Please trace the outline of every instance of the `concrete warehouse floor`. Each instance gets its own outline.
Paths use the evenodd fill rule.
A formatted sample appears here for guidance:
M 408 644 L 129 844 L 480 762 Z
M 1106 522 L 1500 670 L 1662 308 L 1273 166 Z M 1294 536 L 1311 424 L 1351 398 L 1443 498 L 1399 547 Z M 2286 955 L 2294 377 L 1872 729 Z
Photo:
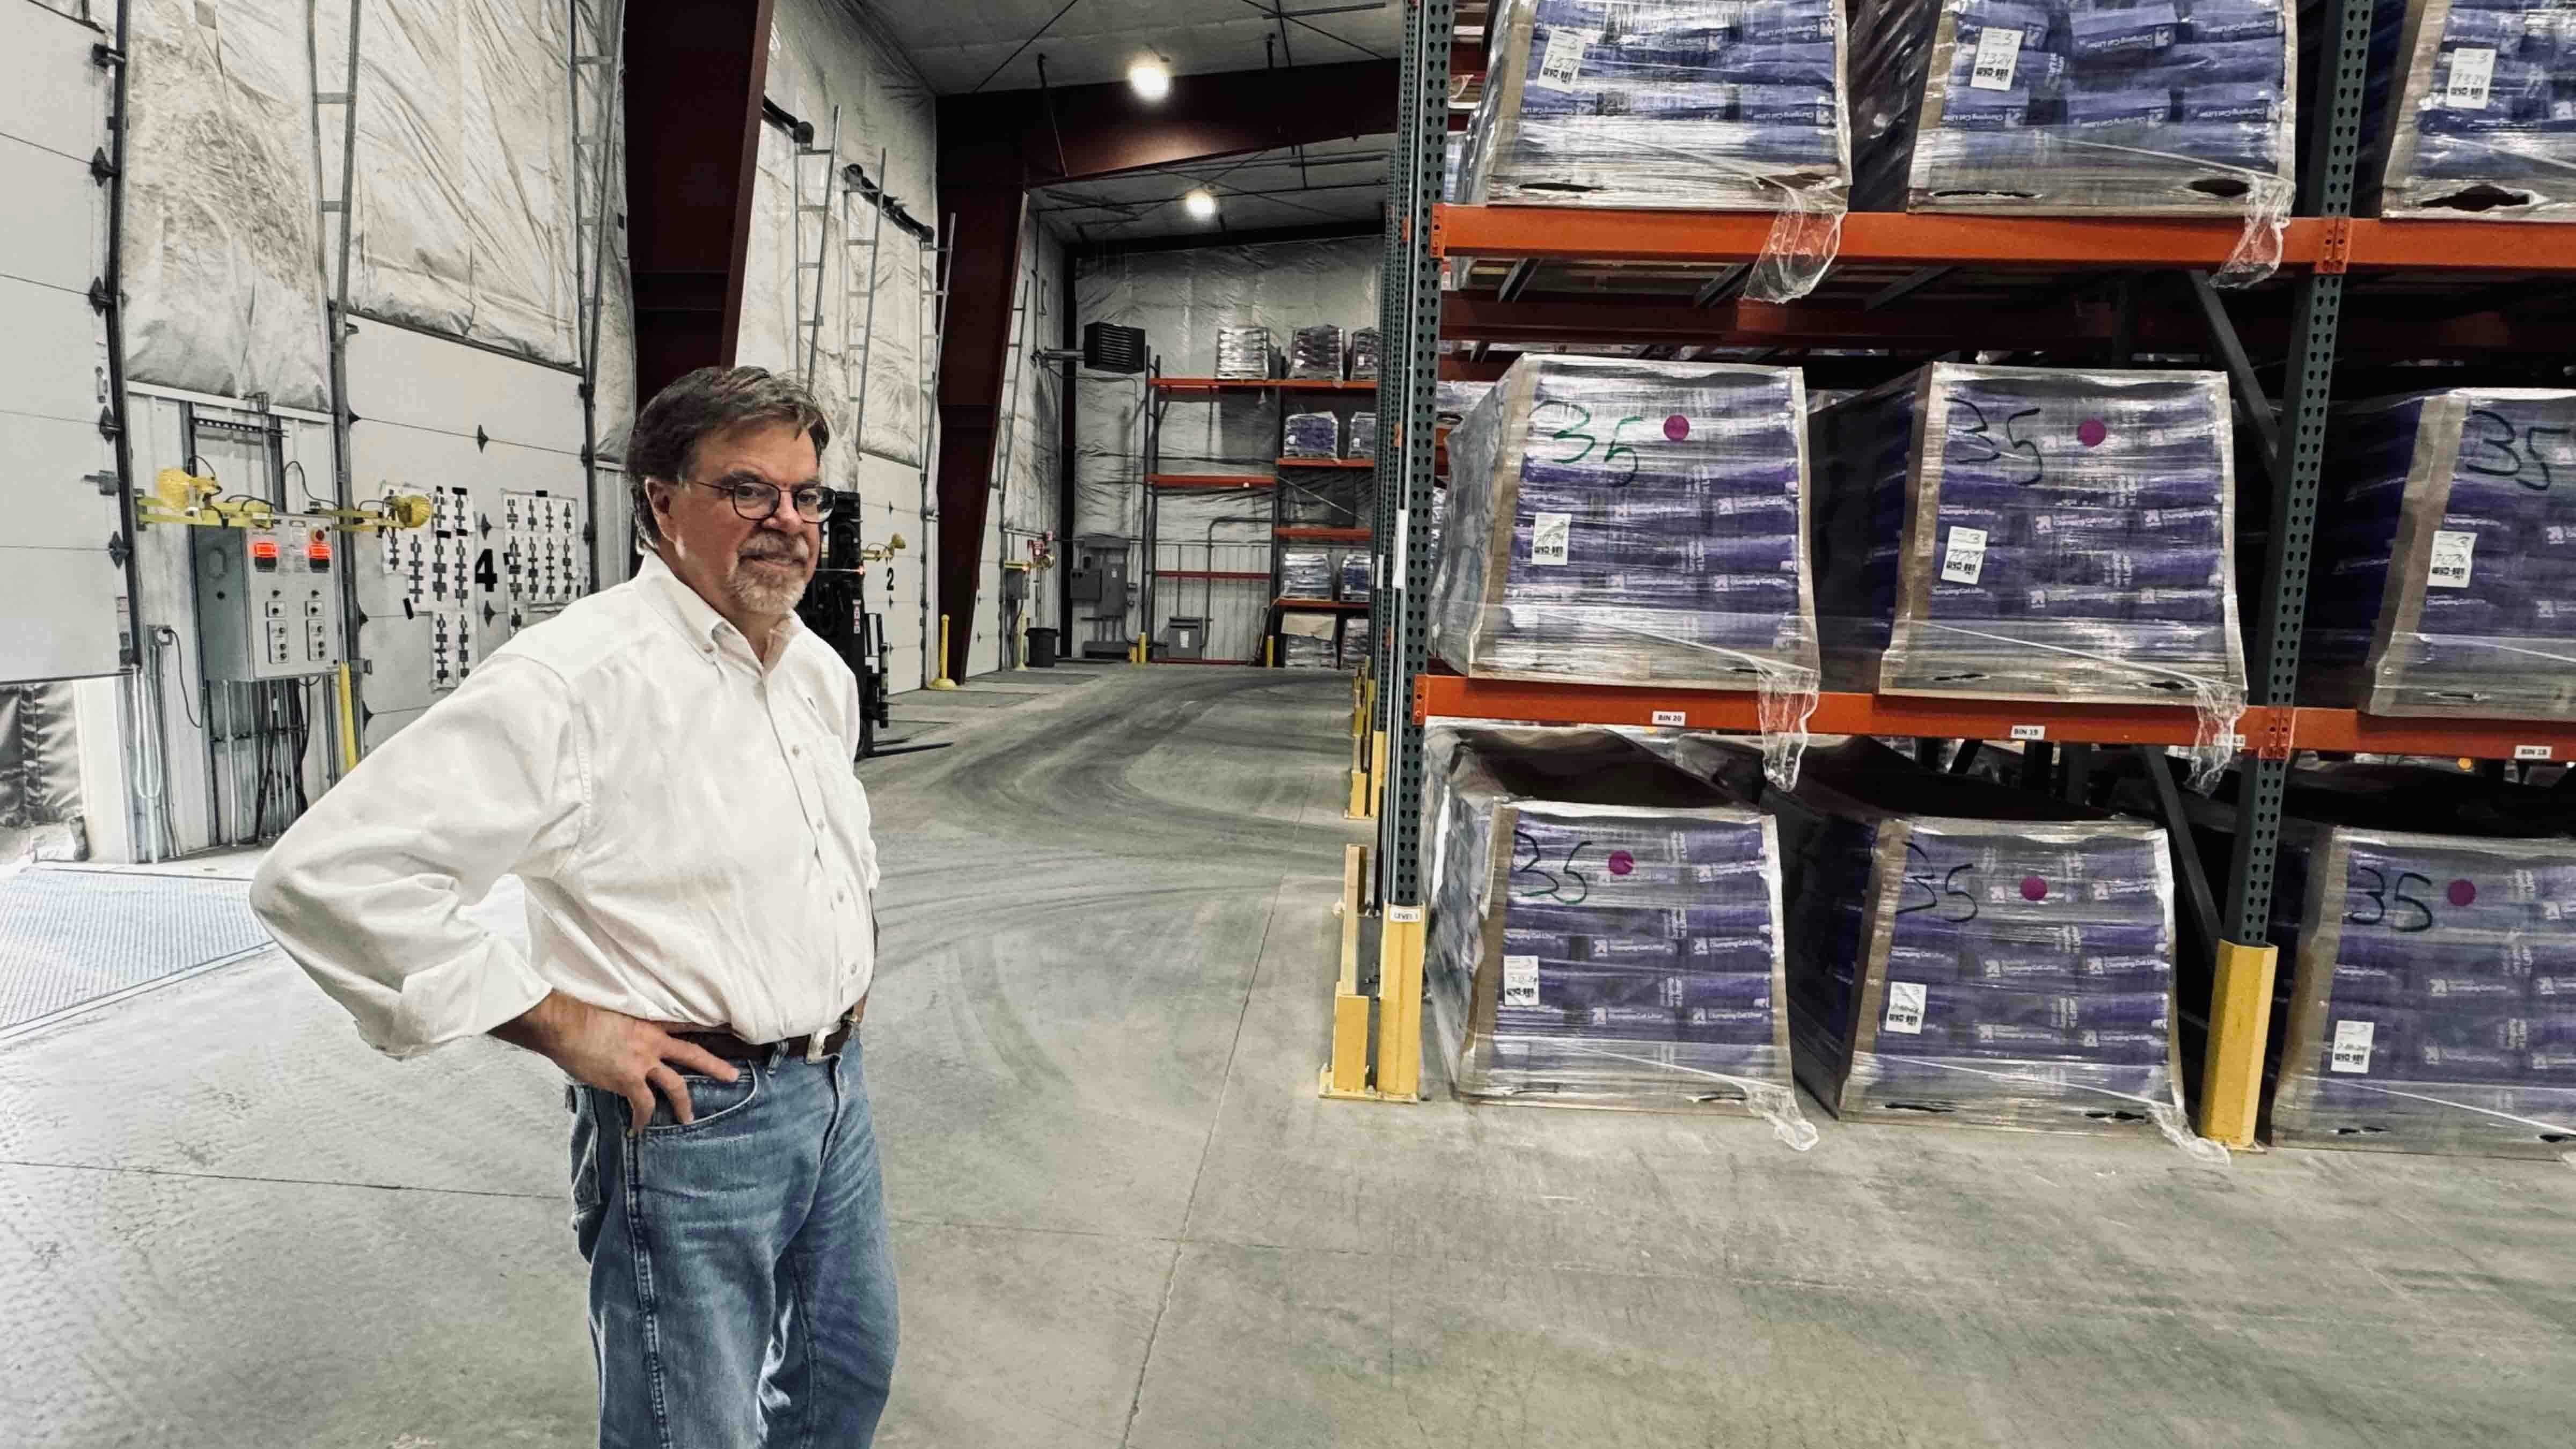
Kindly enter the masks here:
M 991 1446 L 2566 1445 L 2576 1416 L 2576 1172 L 2564 1165 L 2289 1151 L 2200 1168 L 2166 1145 L 1832 1123 L 1804 1156 L 1744 1119 L 1318 1101 L 1335 936 L 1345 681 L 1238 669 L 1119 669 L 975 680 L 969 700 L 907 696 L 896 714 L 939 726 L 958 748 L 872 763 L 889 946 L 866 1037 L 902 1278 L 904 1347 L 883 1445 Z M 565 1113 L 549 1067 L 480 1042 L 398 1066 L 363 1049 L 339 1012 L 273 951 L 0 1045 L 0 1287 L 15 1320 L 0 1351 L 0 1443 L 446 1449 L 585 1443 L 593 1394 L 578 1261 L 567 1227 Z

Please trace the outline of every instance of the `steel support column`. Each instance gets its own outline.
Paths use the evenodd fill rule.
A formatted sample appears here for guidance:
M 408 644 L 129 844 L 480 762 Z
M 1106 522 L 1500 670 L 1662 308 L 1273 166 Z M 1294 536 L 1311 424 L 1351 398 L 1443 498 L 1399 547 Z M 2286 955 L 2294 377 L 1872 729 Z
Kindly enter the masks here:
M 625 94 L 652 100 L 626 109 L 627 242 L 632 274 L 638 401 L 696 367 L 732 364 L 737 346 L 773 0 L 651 0 L 626 7 Z
M 955 184 L 943 155 L 941 196 L 951 219 L 950 285 L 940 382 L 938 494 L 940 517 L 937 569 L 939 609 L 952 620 L 943 673 L 953 681 L 966 678 L 993 480 L 994 456 L 1007 367 L 1015 286 L 1023 262 L 1020 245 L 1026 194 L 1017 188 L 972 187 Z

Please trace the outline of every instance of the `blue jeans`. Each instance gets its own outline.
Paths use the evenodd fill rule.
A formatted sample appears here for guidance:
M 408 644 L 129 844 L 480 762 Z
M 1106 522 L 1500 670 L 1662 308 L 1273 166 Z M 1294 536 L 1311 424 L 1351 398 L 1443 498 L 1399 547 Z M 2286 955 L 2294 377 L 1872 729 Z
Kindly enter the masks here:
M 574 1226 L 589 1272 L 589 1310 L 599 1377 L 600 1442 L 603 1449 L 859 1449 L 870 1444 L 887 1398 L 897 1338 L 896 1296 L 874 1135 L 856 1040 L 837 1059 L 812 1063 L 783 1054 L 742 1067 L 736 1084 L 689 1074 L 695 1122 L 680 1126 L 663 1100 L 640 1136 L 627 1132 L 632 1110 L 622 1098 L 595 1088 L 571 1087 Z

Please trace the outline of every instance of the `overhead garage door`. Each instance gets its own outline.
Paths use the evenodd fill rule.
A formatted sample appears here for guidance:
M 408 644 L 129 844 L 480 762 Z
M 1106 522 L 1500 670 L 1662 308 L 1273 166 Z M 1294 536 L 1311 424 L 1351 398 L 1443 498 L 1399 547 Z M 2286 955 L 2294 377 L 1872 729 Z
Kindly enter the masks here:
M 10 345 L 0 351 L 0 569 L 0 653 L 0 683 L 104 674 L 120 668 L 117 604 L 123 593 L 123 572 L 109 552 L 120 523 L 116 500 L 100 491 L 99 477 L 113 475 L 114 449 L 98 424 L 107 397 L 105 321 L 89 302 L 90 288 L 105 272 L 108 192 L 92 175 L 92 158 L 105 147 L 114 73 L 94 63 L 91 48 L 107 37 L 92 27 L 40 7 L 17 4 L 0 55 L 0 196 L 9 197 L 9 223 L 0 227 L 0 318 L 6 318 Z

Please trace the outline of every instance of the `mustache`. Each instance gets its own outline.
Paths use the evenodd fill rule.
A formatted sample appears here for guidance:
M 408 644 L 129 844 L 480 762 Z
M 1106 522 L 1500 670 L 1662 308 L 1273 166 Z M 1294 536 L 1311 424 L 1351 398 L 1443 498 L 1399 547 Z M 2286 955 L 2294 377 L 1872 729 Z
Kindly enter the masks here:
M 746 543 L 738 552 L 738 558 L 805 563 L 811 551 L 804 540 L 766 540 L 757 538 Z

